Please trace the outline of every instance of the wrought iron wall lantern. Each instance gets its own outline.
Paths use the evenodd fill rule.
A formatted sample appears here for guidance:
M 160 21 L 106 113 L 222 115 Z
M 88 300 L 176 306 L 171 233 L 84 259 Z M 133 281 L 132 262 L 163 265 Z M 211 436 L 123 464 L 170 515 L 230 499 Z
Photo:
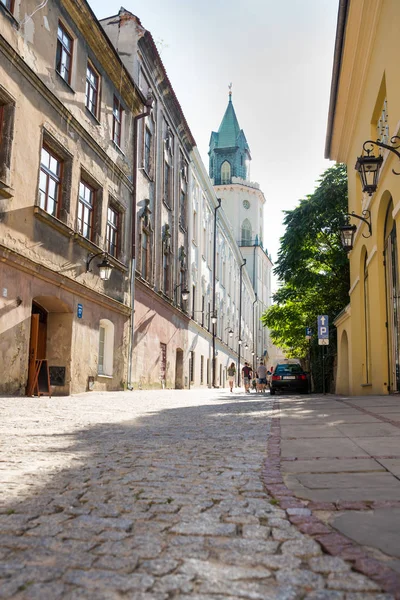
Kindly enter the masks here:
M 348 253 L 353 247 L 354 241 L 354 237 L 357 230 L 357 226 L 353 224 L 353 225 L 350 224 L 348 218 L 348 222 L 344 225 L 340 227 L 340 231 L 341 241 L 343 247 Z M 362 216 L 358 215 L 353 211 L 352 213 L 348 213 L 348 217 L 354 217 L 364 222 L 368 227 L 368 235 L 362 234 L 364 238 L 369 238 L 372 234 L 371 216 L 369 210 L 362 211 Z
M 390 141 L 392 145 L 391 146 L 377 140 L 376 141 L 370 140 L 365 141 L 363 145 L 363 150 L 366 154 L 358 157 L 355 167 L 359 174 L 362 185 L 362 191 L 367 193 L 371 196 L 376 191 L 379 177 L 379 172 L 383 162 L 383 158 L 381 155 L 377 156 L 371 154 L 374 146 L 388 150 L 392 152 L 400 159 L 400 152 L 396 149 L 400 148 L 400 136 L 393 136 Z M 396 175 L 400 175 L 400 173 L 392 169 L 392 172 Z
M 102 262 L 98 264 L 100 278 L 105 281 L 109 280 L 110 278 L 113 267 L 111 263 L 109 262 L 107 253 L 103 252 L 95 254 L 90 253 L 87 257 L 86 262 L 86 272 L 91 272 L 90 265 L 94 258 L 99 256 L 103 256 Z
M 190 293 L 190 292 L 185 285 L 181 291 L 181 297 L 183 301 L 187 301 L 189 297 Z M 174 289 L 175 296 L 177 296 L 177 290 L 182 287 L 182 284 L 178 284 Z

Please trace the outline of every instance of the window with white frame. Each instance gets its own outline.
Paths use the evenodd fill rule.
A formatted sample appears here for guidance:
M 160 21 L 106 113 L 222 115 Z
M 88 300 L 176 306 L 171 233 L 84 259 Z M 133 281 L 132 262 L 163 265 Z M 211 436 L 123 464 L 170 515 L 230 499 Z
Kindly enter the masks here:
M 113 364 L 114 342 L 114 325 L 109 319 L 101 319 L 99 325 L 99 338 L 98 361 L 98 374 L 101 376 L 107 376 L 111 377 L 113 374 Z
M 67 31 L 63 24 L 60 21 L 58 25 L 57 36 L 56 63 L 56 70 L 61 77 L 70 85 L 71 83 L 72 58 L 73 44 L 73 39 Z
M 99 103 L 100 81 L 100 76 L 99 74 L 90 61 L 88 61 L 87 65 L 86 78 L 86 82 L 85 103 L 86 107 L 93 116 L 97 118 L 99 113 Z

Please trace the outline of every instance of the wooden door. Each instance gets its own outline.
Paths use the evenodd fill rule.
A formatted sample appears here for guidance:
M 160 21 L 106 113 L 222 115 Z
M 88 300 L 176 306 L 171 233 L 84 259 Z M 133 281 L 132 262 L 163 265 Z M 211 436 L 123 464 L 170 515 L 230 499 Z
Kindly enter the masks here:
M 32 395 L 33 391 L 33 384 L 35 375 L 35 371 L 37 355 L 38 351 L 39 333 L 39 314 L 31 314 L 31 328 L 29 348 L 29 357 L 28 374 L 28 378 L 26 392 L 27 395 Z

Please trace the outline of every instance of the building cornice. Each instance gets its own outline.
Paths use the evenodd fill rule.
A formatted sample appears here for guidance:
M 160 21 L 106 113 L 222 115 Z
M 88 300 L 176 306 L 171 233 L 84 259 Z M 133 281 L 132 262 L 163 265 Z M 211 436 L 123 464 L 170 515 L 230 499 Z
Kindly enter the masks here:
M 336 40 L 330 104 L 326 142 L 325 157 L 340 162 L 347 163 L 351 141 L 353 139 L 354 129 L 363 96 L 378 23 L 382 6 L 382 0 L 375 0 L 371 3 L 367 0 L 341 0 L 339 7 L 338 28 Z
M 120 93 L 130 110 L 134 113 L 139 113 L 145 100 L 124 65 L 116 49 L 110 40 L 88 3 L 84 0 L 62 0 L 63 5 L 73 19 L 75 24 L 90 47 L 97 59 L 102 65 L 115 88 Z
M 157 87 L 157 94 L 160 101 L 164 104 L 184 146 L 188 154 L 196 145 L 196 143 L 170 81 L 150 31 L 146 30 L 144 34 L 140 39 L 138 44 L 143 56 L 146 60 L 146 67 L 149 73 L 152 73 L 152 80 Z M 155 71 L 155 77 L 153 71 Z
M 131 312 L 130 307 L 114 299 L 99 291 L 91 289 L 79 282 L 51 269 L 24 256 L 19 253 L 0 244 L 0 262 L 13 267 L 33 277 L 54 285 L 61 289 L 88 300 L 101 306 L 105 306 L 114 311 L 129 316 Z

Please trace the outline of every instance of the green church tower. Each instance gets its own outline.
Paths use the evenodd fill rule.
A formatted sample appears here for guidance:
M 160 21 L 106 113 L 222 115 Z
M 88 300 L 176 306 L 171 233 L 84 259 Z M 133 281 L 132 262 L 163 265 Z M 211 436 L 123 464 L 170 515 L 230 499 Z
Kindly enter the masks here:
M 251 157 L 249 147 L 243 131 L 240 127 L 233 107 L 231 86 L 230 85 L 228 105 L 220 126 L 218 132 L 212 132 L 209 147 L 209 175 L 215 185 L 222 185 L 232 183 L 232 177 L 249 180 L 249 169 Z

